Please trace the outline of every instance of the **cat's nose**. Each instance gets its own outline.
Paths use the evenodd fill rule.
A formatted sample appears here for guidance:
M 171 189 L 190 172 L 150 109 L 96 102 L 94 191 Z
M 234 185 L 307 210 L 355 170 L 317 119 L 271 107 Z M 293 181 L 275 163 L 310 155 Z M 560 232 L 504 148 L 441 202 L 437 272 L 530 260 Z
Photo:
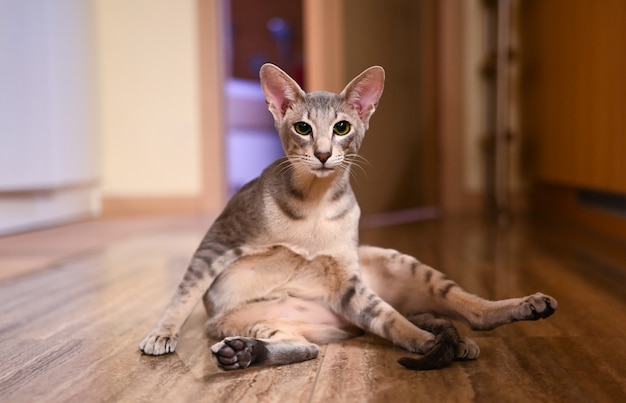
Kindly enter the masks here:
M 317 159 L 323 164 L 331 157 L 332 153 L 330 152 L 323 152 L 315 151 L 314 154 Z

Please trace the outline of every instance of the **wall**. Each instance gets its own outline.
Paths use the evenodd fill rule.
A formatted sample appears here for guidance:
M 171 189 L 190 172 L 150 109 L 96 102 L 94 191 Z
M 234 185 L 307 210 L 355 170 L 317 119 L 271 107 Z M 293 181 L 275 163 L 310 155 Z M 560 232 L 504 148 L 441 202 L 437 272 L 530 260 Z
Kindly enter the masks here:
M 118 1 L 97 0 L 101 88 L 103 104 L 101 110 L 104 158 L 103 167 L 104 211 L 143 211 L 147 210 L 218 211 L 225 198 L 221 101 L 222 51 L 220 39 L 220 1 L 161 1 L 157 5 L 146 0 Z M 467 150 L 464 115 L 468 97 L 464 94 L 463 3 L 455 1 L 392 2 L 304 0 L 304 13 L 307 89 L 340 90 L 352 76 L 372 64 L 384 64 L 388 73 L 387 87 L 363 150 L 371 165 L 365 175 L 358 174 L 357 191 L 366 213 L 403 209 L 420 205 L 441 203 L 451 212 L 465 211 L 476 206 L 467 204 L 467 193 L 476 189 L 476 172 L 465 178 Z
M 306 65 L 305 73 L 306 91 L 341 91 L 346 84 L 345 65 L 345 42 L 343 25 L 345 17 L 344 12 L 345 7 L 344 1 L 328 0 L 303 0 L 303 25 L 304 31 L 303 36 Z M 332 63 L 327 63 L 326 60 L 332 60 Z
M 121 1 L 99 0 L 97 6 L 98 48 L 100 81 L 103 166 L 102 191 L 104 196 L 132 196 L 195 195 L 200 192 L 199 152 L 198 83 L 195 20 L 195 3 L 191 1 L 159 1 L 143 0 Z
M 105 212 L 116 213 L 150 211 L 172 212 L 217 210 L 224 201 L 223 179 L 207 178 L 206 175 L 223 176 L 223 162 L 221 158 L 221 120 L 220 99 L 222 91 L 219 64 L 221 60 L 219 36 L 219 1 L 173 0 L 152 1 L 148 0 L 96 0 L 100 101 L 100 120 L 102 136 L 102 190 Z M 214 123 L 206 122 L 207 114 Z
M 419 163 L 423 152 L 424 140 L 428 135 L 420 103 L 420 68 L 424 56 L 420 50 L 419 4 L 400 0 L 385 1 L 346 1 L 346 21 L 344 25 L 346 33 L 346 67 L 347 81 L 371 65 L 380 64 L 386 69 L 385 90 L 377 111 L 370 122 L 370 128 L 360 152 L 372 165 L 365 167 L 366 175 L 357 174 L 357 179 L 360 184 L 355 187 L 364 214 L 413 208 L 424 204 L 422 178 L 426 175 Z

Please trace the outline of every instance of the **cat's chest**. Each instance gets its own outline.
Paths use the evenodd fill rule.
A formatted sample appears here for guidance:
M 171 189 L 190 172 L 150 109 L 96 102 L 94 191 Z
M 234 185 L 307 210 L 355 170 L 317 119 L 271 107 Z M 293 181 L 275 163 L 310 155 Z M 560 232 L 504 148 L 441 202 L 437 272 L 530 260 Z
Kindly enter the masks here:
M 285 245 L 310 258 L 317 255 L 324 254 L 332 255 L 345 252 L 349 249 L 354 248 L 357 240 L 358 223 L 360 212 L 357 203 L 346 200 L 332 202 L 307 204 L 301 203 L 294 203 L 289 207 L 293 210 L 288 213 L 275 201 L 269 212 L 270 226 L 265 242 Z

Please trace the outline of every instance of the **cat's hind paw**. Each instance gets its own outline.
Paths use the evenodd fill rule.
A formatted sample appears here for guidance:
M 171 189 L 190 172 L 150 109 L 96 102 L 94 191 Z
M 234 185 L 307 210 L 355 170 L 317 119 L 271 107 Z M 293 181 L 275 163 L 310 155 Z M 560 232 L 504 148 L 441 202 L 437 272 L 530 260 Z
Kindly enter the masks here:
M 456 348 L 456 354 L 455 359 L 463 361 L 468 360 L 474 360 L 478 357 L 480 353 L 480 349 L 478 345 L 471 339 L 467 337 L 462 337 L 459 342 Z
M 549 317 L 556 311 L 558 304 L 556 300 L 550 296 L 540 293 L 536 293 L 525 298 L 518 308 L 518 320 L 537 320 Z
M 244 369 L 254 362 L 257 357 L 259 350 L 263 348 L 262 342 L 254 338 L 234 337 L 228 337 L 218 343 L 214 344 L 211 348 L 212 353 L 216 363 L 220 369 L 225 370 Z
M 139 349 L 144 353 L 150 355 L 161 355 L 171 353 L 175 351 L 178 341 L 178 334 L 161 333 L 153 330 L 140 342 Z

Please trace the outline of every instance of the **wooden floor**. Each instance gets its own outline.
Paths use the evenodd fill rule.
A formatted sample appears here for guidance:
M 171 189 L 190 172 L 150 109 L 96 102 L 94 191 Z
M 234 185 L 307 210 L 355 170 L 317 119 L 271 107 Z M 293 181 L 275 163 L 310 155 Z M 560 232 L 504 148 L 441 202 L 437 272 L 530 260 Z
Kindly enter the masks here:
M 184 328 L 176 354 L 156 357 L 141 355 L 136 345 L 160 315 L 190 256 L 210 221 L 208 217 L 102 220 L 82 223 L 0 239 L 0 402 L 110 401 L 319 402 L 617 402 L 626 400 L 626 246 L 573 231 L 517 223 L 507 230 L 498 230 L 476 220 L 435 221 L 365 230 L 361 241 L 403 250 L 449 274 L 468 290 L 492 299 L 519 296 L 541 291 L 557 297 L 560 310 L 548 320 L 511 325 L 482 334 L 461 329 L 462 333 L 473 335 L 482 350 L 477 361 L 455 363 L 444 370 L 412 373 L 395 362 L 407 353 L 372 335 L 322 347 L 318 359 L 295 365 L 220 373 L 208 355 L 211 342 L 203 334 L 204 311 L 198 307 Z

